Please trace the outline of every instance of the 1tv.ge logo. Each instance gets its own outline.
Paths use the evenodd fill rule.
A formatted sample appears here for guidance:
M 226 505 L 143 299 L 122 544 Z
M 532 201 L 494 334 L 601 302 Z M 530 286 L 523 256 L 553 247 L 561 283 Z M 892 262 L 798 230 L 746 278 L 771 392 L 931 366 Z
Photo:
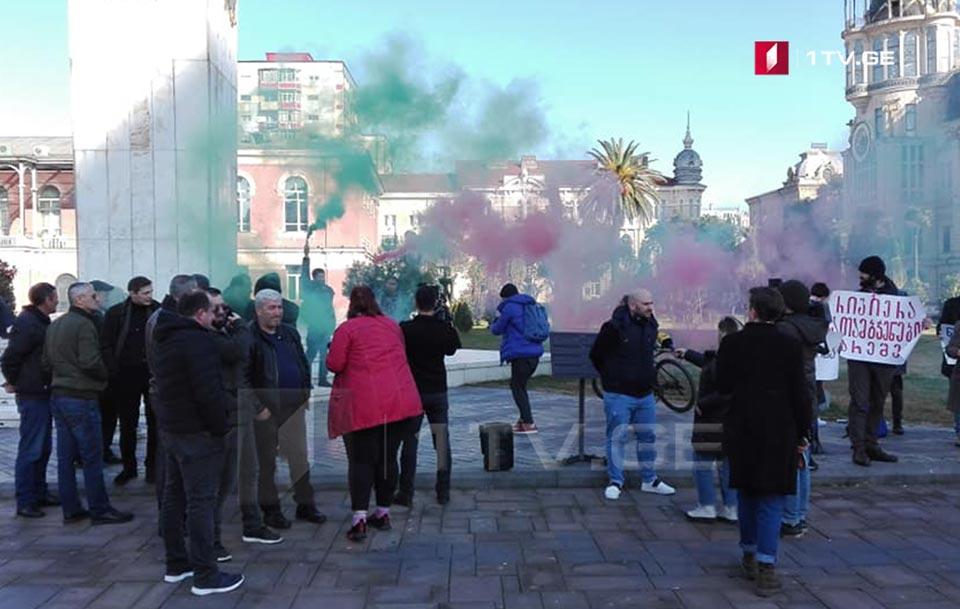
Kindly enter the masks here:
M 789 41 L 755 41 L 755 75 L 789 75 Z M 857 61 L 859 65 L 872 66 L 887 66 L 894 65 L 895 59 L 893 51 L 864 51 L 858 59 L 855 52 L 824 50 L 818 51 L 812 50 L 806 52 L 805 56 L 809 58 L 811 66 L 816 66 L 818 57 L 822 58 L 825 65 L 832 65 L 832 59 L 837 58 L 842 65 L 847 66 Z

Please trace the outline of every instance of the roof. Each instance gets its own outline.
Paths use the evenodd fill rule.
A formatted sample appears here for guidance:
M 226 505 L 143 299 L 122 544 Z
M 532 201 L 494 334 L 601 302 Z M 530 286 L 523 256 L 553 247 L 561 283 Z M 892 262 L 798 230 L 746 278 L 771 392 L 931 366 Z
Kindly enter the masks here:
M 28 158 L 40 161 L 46 160 L 53 161 L 73 161 L 73 141 L 71 136 L 16 136 L 12 137 L 0 136 L 0 158 Z
M 529 175 L 542 175 L 548 185 L 559 187 L 586 187 L 595 181 L 595 162 L 591 160 L 538 160 L 532 157 L 521 160 L 481 161 L 457 161 L 455 168 L 457 183 L 462 188 L 494 188 L 502 186 L 504 176 L 513 175 L 520 175 L 525 165 Z
M 453 174 L 385 174 L 380 176 L 385 193 L 396 192 L 419 193 L 451 193 L 456 191 L 456 181 Z
M 266 61 L 271 62 L 310 62 L 314 61 L 311 54 L 306 52 L 266 52 Z

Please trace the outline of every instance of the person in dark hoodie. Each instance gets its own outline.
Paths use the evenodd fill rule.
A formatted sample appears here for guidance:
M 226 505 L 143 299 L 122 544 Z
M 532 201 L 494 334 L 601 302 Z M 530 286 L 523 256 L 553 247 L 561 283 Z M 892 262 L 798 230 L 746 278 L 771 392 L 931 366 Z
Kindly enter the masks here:
M 784 315 L 776 322 L 776 328 L 783 334 L 792 338 L 800 344 L 803 357 L 803 368 L 805 383 L 805 392 L 804 397 L 810 409 L 811 428 L 806 436 L 811 439 L 815 436 L 817 417 L 816 357 L 820 347 L 825 341 L 829 324 L 823 316 L 810 315 L 810 293 L 805 284 L 797 280 L 790 280 L 781 284 L 778 288 L 784 300 L 785 310 Z M 798 468 L 797 493 L 786 497 L 782 519 L 781 535 L 796 538 L 802 536 L 807 529 L 806 517 L 809 507 L 811 459 L 808 449 L 801 457 L 804 467 Z
M 223 292 L 223 299 L 227 306 L 234 312 L 242 317 L 244 316 L 251 301 L 252 286 L 252 282 L 249 275 L 242 273 L 232 277 L 229 285 Z
M 256 500 L 256 483 L 258 468 L 255 439 L 252 422 L 254 412 L 239 412 L 239 390 L 243 387 L 249 334 L 246 324 L 233 312 L 229 317 L 220 289 L 210 288 L 206 291 L 209 296 L 214 313 L 212 333 L 220 359 L 222 380 L 227 396 L 227 431 L 224 437 L 224 459 L 216 506 L 214 546 L 218 562 L 226 562 L 232 558 L 230 552 L 223 546 L 221 526 L 224 506 L 228 497 L 234 493 L 240 483 L 244 484 L 244 490 L 241 494 L 240 508 L 243 527 L 242 539 L 246 543 L 278 544 L 284 540 L 264 525 Z
M 589 354 L 590 360 L 601 375 L 606 423 L 606 453 L 609 484 L 605 491 L 605 498 L 612 500 L 619 500 L 625 480 L 623 471 L 625 452 L 631 427 L 636 435 L 636 448 L 641 478 L 641 491 L 662 495 L 674 495 L 675 489 L 658 478 L 654 468 L 656 457 L 655 443 L 656 405 L 653 391 L 656 376 L 654 359 L 658 341 L 658 323 L 655 317 L 653 296 L 648 290 L 640 289 L 623 298 L 609 320 L 602 325 Z
M 497 308 L 499 316 L 490 327 L 492 334 L 502 336 L 500 348 L 501 363 L 508 362 L 511 366 L 511 376 L 510 385 L 514 400 L 518 408 L 520 417 L 513 430 L 513 434 L 530 434 L 538 432 L 532 413 L 527 387 L 529 380 L 533 375 L 544 352 L 542 343 L 531 341 L 524 334 L 524 308 L 528 306 L 536 306 L 537 302 L 532 296 L 521 294 L 514 284 L 508 283 L 502 287 L 499 295 L 502 300 Z
M 165 454 L 165 486 L 161 510 L 162 528 L 166 553 L 166 582 L 175 583 L 193 577 L 192 593 L 199 596 L 232 591 L 243 583 L 243 575 L 220 573 L 214 541 L 216 503 L 224 456 L 223 438 L 227 430 L 228 397 L 222 382 L 218 349 L 211 332 L 214 314 L 209 297 L 205 292 L 198 290 L 180 297 L 177 305 L 178 315 L 165 315 L 158 320 L 154 333 L 154 375 L 156 386 L 156 412 Z M 189 555 L 184 540 L 184 517 L 190 541 Z
M 101 334 L 101 349 L 110 374 L 110 380 L 101 400 L 105 463 L 116 462 L 110 448 L 118 420 L 120 424 L 120 450 L 123 468 L 113 481 L 119 486 L 138 476 L 136 454 L 141 400 L 145 405 L 147 440 L 144 464 L 147 482 L 153 481 L 156 440 L 155 422 L 149 395 L 149 371 L 146 360 L 145 332 L 148 319 L 161 305 L 153 299 L 153 285 L 151 279 L 138 275 L 127 282 L 128 298 L 110 308 L 106 313 Z
M 30 288 L 28 294 L 30 302 L 13 323 L 7 347 L 0 358 L 0 367 L 6 380 L 6 390 L 16 394 L 17 409 L 20 416 L 19 439 L 15 468 L 16 512 L 20 517 L 35 518 L 45 516 L 40 507 L 60 505 L 59 499 L 48 492 L 46 477 L 47 467 L 52 450 L 52 417 L 50 407 L 50 391 L 51 375 L 42 368 L 41 361 L 45 336 L 50 323 L 50 315 L 57 310 L 58 296 L 55 286 L 48 283 L 38 283 Z
M 267 273 L 259 278 L 256 282 L 254 288 L 254 297 L 261 291 L 265 289 L 270 289 L 282 294 L 280 274 L 274 273 Z M 281 322 L 296 328 L 300 312 L 300 307 L 296 304 L 286 298 L 282 298 L 283 316 Z M 243 319 L 248 322 L 252 322 L 257 319 L 255 301 L 251 300 L 248 304 L 246 309 L 242 315 Z
M 695 414 L 692 441 L 695 457 L 694 479 L 698 497 L 698 505 L 685 513 L 688 518 L 697 521 L 712 521 L 718 519 L 734 523 L 738 521 L 737 493 L 729 486 L 729 460 L 724 457 L 722 442 L 722 424 L 730 403 L 717 389 L 717 364 L 715 351 L 698 352 L 679 348 L 675 354 L 701 369 Z M 734 317 L 724 317 L 718 324 L 719 340 L 738 331 L 741 325 Z M 724 506 L 722 510 L 717 503 L 714 485 L 714 468 L 719 464 L 720 486 Z
M 886 452 L 879 446 L 878 433 L 885 400 L 898 367 L 890 364 L 876 363 L 847 359 L 850 400 L 848 412 L 848 431 L 853 453 L 853 462 L 860 466 L 870 466 L 872 461 L 887 462 L 898 462 L 897 457 Z M 862 260 L 858 268 L 860 277 L 860 291 L 893 296 L 899 296 L 899 290 L 892 280 L 885 274 L 886 268 L 882 259 L 877 256 L 871 256 Z
M 150 393 L 152 397 L 156 394 L 156 388 L 154 372 L 154 358 L 153 339 L 155 327 L 161 318 L 177 316 L 177 304 L 181 298 L 197 289 L 196 281 L 191 275 L 179 274 L 171 279 L 167 294 L 162 302 L 161 307 L 154 312 L 147 321 L 145 332 L 145 348 L 148 368 L 151 374 L 150 379 Z M 157 442 L 157 455 L 154 462 L 155 489 L 157 497 L 158 507 L 161 505 L 164 486 L 164 469 L 165 459 L 162 442 Z

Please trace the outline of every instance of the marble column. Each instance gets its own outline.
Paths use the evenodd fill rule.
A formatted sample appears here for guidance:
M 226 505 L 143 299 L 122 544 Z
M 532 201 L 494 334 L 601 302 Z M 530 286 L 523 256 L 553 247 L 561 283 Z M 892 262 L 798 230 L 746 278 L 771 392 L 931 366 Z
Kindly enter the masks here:
M 153 279 L 159 295 L 165 293 L 170 278 L 177 273 L 204 273 L 223 286 L 236 266 L 236 0 L 69 0 L 69 28 L 71 71 L 71 97 L 76 174 L 77 236 L 80 279 L 104 279 L 123 289 L 131 276 L 144 275 Z

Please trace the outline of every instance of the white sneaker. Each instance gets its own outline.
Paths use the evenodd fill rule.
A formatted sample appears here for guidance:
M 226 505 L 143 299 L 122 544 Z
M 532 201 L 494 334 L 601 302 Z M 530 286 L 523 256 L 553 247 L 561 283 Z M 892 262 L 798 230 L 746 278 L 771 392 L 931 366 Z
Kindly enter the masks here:
M 644 492 L 662 495 L 672 495 L 675 493 L 675 489 L 658 478 L 656 478 L 650 482 L 643 482 L 641 486 L 641 491 Z
M 606 487 L 604 494 L 606 499 L 611 500 L 618 500 L 621 495 L 621 487 L 615 484 L 611 484 Z
M 818 427 L 820 426 L 824 426 L 828 423 L 826 421 L 821 418 L 818 417 L 817 422 L 818 420 Z
M 697 521 L 714 521 L 717 517 L 717 512 L 715 507 L 711 505 L 697 505 L 696 507 L 686 512 L 687 518 Z
M 724 506 L 718 515 L 719 519 L 731 523 L 738 523 L 738 510 L 737 506 Z

